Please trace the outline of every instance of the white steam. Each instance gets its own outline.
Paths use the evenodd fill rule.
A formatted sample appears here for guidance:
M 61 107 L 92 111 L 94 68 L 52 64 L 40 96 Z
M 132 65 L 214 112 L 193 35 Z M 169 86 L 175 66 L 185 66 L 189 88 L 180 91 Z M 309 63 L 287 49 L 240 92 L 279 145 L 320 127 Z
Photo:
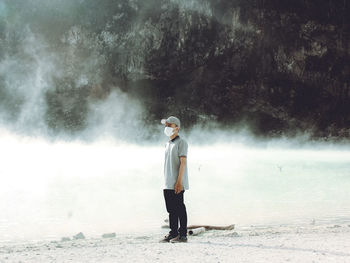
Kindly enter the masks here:
M 129 98 L 127 94 L 118 90 L 113 90 L 105 100 L 99 101 L 89 103 L 89 109 L 87 123 L 87 128 L 82 132 L 82 136 L 93 138 L 96 140 L 103 138 L 115 138 L 118 140 L 125 140 L 135 138 L 144 138 L 148 128 L 142 125 L 141 126 L 142 120 L 145 116 L 143 112 L 143 109 L 138 100 Z
M 45 42 L 37 36 L 34 36 L 28 27 L 26 27 L 23 40 L 20 47 L 22 52 L 16 55 L 11 56 L 7 54 L 0 62 L 0 75 L 3 81 L 3 89 L 9 97 L 14 100 L 8 101 L 10 110 L 6 108 L 2 105 L 0 112 L 0 117 L 8 122 L 17 132 L 30 134 L 35 130 L 40 130 L 40 133 L 45 133 L 46 127 L 44 120 L 44 116 L 46 105 L 43 95 L 50 87 L 50 76 L 55 69 L 54 64 L 55 56 L 47 52 Z

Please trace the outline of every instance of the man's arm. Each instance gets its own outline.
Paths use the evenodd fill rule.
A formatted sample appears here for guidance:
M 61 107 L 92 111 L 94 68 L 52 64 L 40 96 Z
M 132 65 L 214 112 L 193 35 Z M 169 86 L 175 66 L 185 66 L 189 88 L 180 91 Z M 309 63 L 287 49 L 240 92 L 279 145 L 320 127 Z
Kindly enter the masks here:
M 179 173 L 176 184 L 175 185 L 175 193 L 180 193 L 183 189 L 182 182 L 182 178 L 185 170 L 186 162 L 186 156 L 180 156 L 180 162 Z

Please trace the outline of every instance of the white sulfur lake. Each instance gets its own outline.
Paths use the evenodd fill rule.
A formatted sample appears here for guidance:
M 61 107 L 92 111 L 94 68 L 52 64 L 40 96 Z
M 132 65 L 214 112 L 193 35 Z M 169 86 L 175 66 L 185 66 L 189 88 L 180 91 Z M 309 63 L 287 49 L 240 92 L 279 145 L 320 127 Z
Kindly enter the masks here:
M 89 143 L 77 142 L 48 142 L 42 139 L 24 138 L 7 133 L 0 137 L 0 179 L 0 242 L 24 240 L 59 239 L 64 236 L 72 236 L 82 231 L 85 236 L 99 236 L 105 233 L 142 233 L 159 231 L 167 216 L 163 194 L 163 175 L 164 143 L 146 146 L 106 140 Z M 188 153 L 189 189 L 185 191 L 184 197 L 188 216 L 188 224 L 241 225 L 291 224 L 321 222 L 345 222 L 350 220 L 350 150 L 323 147 L 319 148 L 254 147 L 235 142 L 202 144 L 189 141 Z

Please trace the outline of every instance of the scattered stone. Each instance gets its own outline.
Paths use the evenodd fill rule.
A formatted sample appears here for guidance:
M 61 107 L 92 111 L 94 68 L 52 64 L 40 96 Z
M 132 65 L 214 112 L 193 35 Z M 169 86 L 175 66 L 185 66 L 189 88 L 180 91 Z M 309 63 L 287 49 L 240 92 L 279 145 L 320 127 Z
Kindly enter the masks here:
M 338 225 L 335 225 L 331 226 L 326 227 L 328 228 L 340 228 L 342 226 Z
M 231 236 L 238 237 L 240 235 L 236 232 L 233 232 L 231 235 Z
M 61 240 L 63 242 L 72 240 L 68 237 L 62 237 Z
M 75 239 L 85 239 L 85 237 L 83 233 L 81 232 L 72 237 Z
M 73 214 L 73 212 L 72 211 L 68 211 L 67 216 L 69 218 L 71 218 Z
M 102 238 L 112 238 L 116 237 L 116 233 L 106 233 L 102 235 Z
M 222 236 L 229 237 L 237 237 L 240 235 L 236 232 L 232 232 L 230 233 L 225 234 Z
M 137 239 L 149 239 L 149 236 L 136 236 L 138 237 L 134 237 Z

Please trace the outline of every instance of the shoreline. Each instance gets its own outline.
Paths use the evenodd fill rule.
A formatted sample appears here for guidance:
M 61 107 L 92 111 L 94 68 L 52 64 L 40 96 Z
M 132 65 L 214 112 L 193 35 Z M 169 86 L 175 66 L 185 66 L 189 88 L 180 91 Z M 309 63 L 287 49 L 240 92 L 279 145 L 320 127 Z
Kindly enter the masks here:
M 167 233 L 169 229 L 162 229 L 157 233 L 152 233 L 148 235 L 122 234 L 112 238 L 92 237 L 67 241 L 45 241 L 13 243 L 0 243 L 0 262 L 114 262 L 152 262 L 157 261 L 162 262 L 173 258 L 175 262 L 228 262 L 233 260 L 237 262 L 350 262 L 350 224 L 309 224 L 311 225 L 265 226 L 237 227 L 233 230 L 210 230 L 195 236 L 188 236 L 188 242 L 183 244 L 159 243 L 162 235 Z

